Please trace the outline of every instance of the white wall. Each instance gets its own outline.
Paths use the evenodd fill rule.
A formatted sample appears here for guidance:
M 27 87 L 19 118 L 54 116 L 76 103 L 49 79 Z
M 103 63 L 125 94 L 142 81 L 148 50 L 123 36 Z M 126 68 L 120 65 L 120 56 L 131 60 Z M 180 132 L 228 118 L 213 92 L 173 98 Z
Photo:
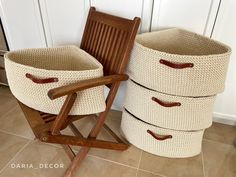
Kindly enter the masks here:
M 229 45 L 232 49 L 232 53 L 229 65 L 229 68 L 227 76 L 225 91 L 221 94 L 218 95 L 215 106 L 214 113 L 215 120 L 220 121 L 223 123 L 234 124 L 236 125 L 236 21 L 234 17 L 236 17 L 236 1 L 234 0 L 222 0 L 221 4 L 216 23 L 214 29 L 212 37 L 213 38 Z M 226 119 L 222 122 L 221 118 Z
M 132 19 L 136 16 L 141 18 L 142 19 L 140 27 L 140 32 L 141 32 L 149 31 L 151 25 L 151 21 L 152 9 L 153 0 L 128 0 L 130 1 L 124 0 L 111 0 L 113 1 L 107 0 L 91 0 L 91 6 L 97 7 L 96 8 L 97 10 L 102 11 L 108 13 L 126 18 Z
M 59 0 L 61 1 L 55 0 L 39 0 L 39 3 L 41 8 L 42 18 L 44 25 L 47 42 L 48 47 L 63 45 L 68 44 L 74 44 L 79 46 L 82 36 L 87 16 L 88 12 L 90 6 L 89 1 L 81 0 Z
M 36 0 L 0 0 L 0 13 L 2 21 L 5 31 L 9 46 L 11 50 L 24 48 L 45 47 L 46 47 L 45 37 L 44 35 L 42 23 L 39 10 L 38 1 Z
M 218 7 L 219 0 L 167 0 L 154 0 L 153 12 L 152 21 L 152 25 L 151 27 L 152 31 L 169 28 L 176 27 L 182 28 L 202 34 L 207 35 L 205 36 L 210 36 L 211 30 L 213 26 Z

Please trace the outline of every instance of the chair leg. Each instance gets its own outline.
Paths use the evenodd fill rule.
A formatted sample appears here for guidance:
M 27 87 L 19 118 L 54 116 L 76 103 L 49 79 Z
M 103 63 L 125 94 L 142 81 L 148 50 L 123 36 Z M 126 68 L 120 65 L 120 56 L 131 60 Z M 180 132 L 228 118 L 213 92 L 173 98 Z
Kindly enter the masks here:
M 110 91 L 108 96 L 107 99 L 107 103 L 106 103 L 107 105 L 105 111 L 101 113 L 100 114 L 97 119 L 97 123 L 95 125 L 92 129 L 89 135 L 89 138 L 96 138 L 99 133 L 101 130 L 105 122 L 106 117 L 111 107 L 114 100 L 116 94 L 118 90 L 120 83 L 121 82 L 117 82 L 113 84 L 111 88 L 112 91 Z
M 112 85 L 111 90 L 113 91 L 110 91 L 108 96 L 107 99 L 107 103 L 106 110 L 100 114 L 97 120 L 97 122 L 89 134 L 88 138 L 92 138 L 96 139 L 97 136 L 101 130 L 103 126 L 107 115 L 111 107 L 117 91 L 119 87 L 120 83 L 121 82 L 116 82 L 116 83 Z M 90 149 L 89 147 L 82 147 L 81 149 L 73 160 L 69 167 L 68 168 L 64 176 L 62 177 L 72 177 L 76 170 L 84 159 L 88 153 Z
M 65 151 L 69 157 L 71 161 L 73 160 L 76 155 L 75 154 L 69 145 L 62 144 L 62 146 Z
M 69 157 L 71 161 L 73 160 L 76 155 L 75 154 L 69 145 L 62 145 L 63 148 Z
M 58 115 L 55 120 L 51 129 L 51 133 L 54 135 L 59 134 L 60 130 L 66 122 L 66 120 L 71 109 L 76 99 L 77 95 L 78 94 L 74 93 L 69 95 L 68 95 Z
M 90 149 L 91 148 L 86 147 L 82 147 L 78 153 L 69 166 L 66 171 L 63 177 L 72 177 L 76 171 L 76 170 L 81 164 L 84 159 L 88 153 Z

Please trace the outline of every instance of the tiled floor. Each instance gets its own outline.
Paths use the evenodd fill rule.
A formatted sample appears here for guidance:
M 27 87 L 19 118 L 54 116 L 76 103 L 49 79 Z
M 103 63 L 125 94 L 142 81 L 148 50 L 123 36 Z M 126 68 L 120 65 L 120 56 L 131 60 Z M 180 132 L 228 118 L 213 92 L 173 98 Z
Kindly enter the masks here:
M 203 150 L 201 154 L 195 157 L 182 159 L 173 159 L 156 156 L 143 151 L 133 146 L 130 147 L 127 151 L 121 152 L 109 150 L 92 149 L 74 177 L 152 177 L 236 177 L 236 149 L 233 145 L 233 142 L 236 137 L 236 127 L 214 123 L 212 127 L 205 132 L 203 143 Z M 62 175 L 69 163 L 69 159 L 60 146 L 42 143 L 34 139 L 34 136 L 27 123 L 16 101 L 9 91 L 7 87 L 0 86 L 0 177 L 59 177 Z M 119 133 L 119 128 L 121 113 L 116 111 L 111 111 L 107 122 L 115 131 Z M 93 120 L 84 119 L 76 123 L 76 126 L 81 128 L 83 133 L 86 133 L 93 124 Z M 102 139 L 107 139 L 112 138 L 103 130 L 98 137 Z M 44 164 L 51 164 L 56 166 L 53 168 L 46 168 Z M 65 130 L 64 133 L 72 133 L 68 130 Z M 75 146 L 74 150 L 77 151 L 79 148 Z M 28 165 L 23 168 L 22 164 Z M 58 165 L 64 166 L 62 169 Z

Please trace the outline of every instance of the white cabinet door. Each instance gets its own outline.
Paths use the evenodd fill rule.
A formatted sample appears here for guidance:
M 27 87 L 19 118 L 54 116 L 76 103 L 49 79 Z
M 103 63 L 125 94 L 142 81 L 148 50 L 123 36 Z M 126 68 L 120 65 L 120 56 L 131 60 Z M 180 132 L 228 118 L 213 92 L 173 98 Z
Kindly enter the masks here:
M 85 24 L 88 12 L 90 5 L 89 6 L 89 1 L 85 0 L 39 0 L 46 34 L 48 46 L 55 46 L 68 44 L 72 44 L 79 45 L 80 43 Z
M 132 19 L 136 16 L 141 18 L 142 19 L 142 23 L 140 27 L 141 32 L 145 32 L 150 30 L 151 21 L 152 9 L 153 0 L 128 0 L 130 1 L 124 0 L 91 0 L 91 6 L 97 7 L 95 8 L 100 11 L 101 11 L 126 18 Z
M 8 43 L 11 50 L 16 49 L 28 48 L 39 47 L 46 47 L 45 38 L 43 30 L 42 22 L 40 16 L 40 12 L 37 0 L 0 0 L 0 13 L 2 21 L 5 31 Z
M 198 33 L 203 34 L 210 36 L 217 10 L 219 4 L 219 0 L 154 0 L 153 12 L 152 23 L 152 30 L 156 30 L 161 29 L 173 27 L 178 27 L 190 30 Z
M 229 120 L 229 123 L 233 121 L 236 122 L 236 68 L 236 19 L 235 21 L 236 13 L 236 1 L 234 0 L 222 0 L 221 4 L 214 29 L 212 37 L 213 38 L 229 45 L 232 49 L 232 54 L 230 59 L 229 68 L 227 76 L 226 85 L 225 91 L 221 94 L 218 95 L 215 106 L 215 117 L 223 118 Z

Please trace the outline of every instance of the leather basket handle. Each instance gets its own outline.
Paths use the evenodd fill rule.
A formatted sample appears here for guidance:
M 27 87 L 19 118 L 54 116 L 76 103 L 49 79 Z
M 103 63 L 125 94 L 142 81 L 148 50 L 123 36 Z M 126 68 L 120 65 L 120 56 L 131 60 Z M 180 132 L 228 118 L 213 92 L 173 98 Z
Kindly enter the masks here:
M 151 135 L 151 136 L 157 140 L 162 141 L 167 139 L 171 139 L 172 137 L 172 135 L 159 135 L 155 133 L 150 130 L 147 130 L 147 133 Z
M 164 107 L 172 107 L 181 106 L 181 103 L 179 102 L 166 102 L 162 101 L 155 97 L 152 97 L 152 100 L 160 105 Z
M 175 63 L 162 59 L 161 59 L 158 61 L 162 64 L 175 69 L 182 69 L 187 68 L 191 68 L 195 65 L 192 63 Z
M 51 77 L 53 78 L 40 79 L 35 77 L 31 74 L 30 73 L 26 73 L 25 75 L 27 79 L 28 78 L 34 82 L 35 83 L 40 84 L 44 84 L 49 83 L 58 82 L 58 78 Z

